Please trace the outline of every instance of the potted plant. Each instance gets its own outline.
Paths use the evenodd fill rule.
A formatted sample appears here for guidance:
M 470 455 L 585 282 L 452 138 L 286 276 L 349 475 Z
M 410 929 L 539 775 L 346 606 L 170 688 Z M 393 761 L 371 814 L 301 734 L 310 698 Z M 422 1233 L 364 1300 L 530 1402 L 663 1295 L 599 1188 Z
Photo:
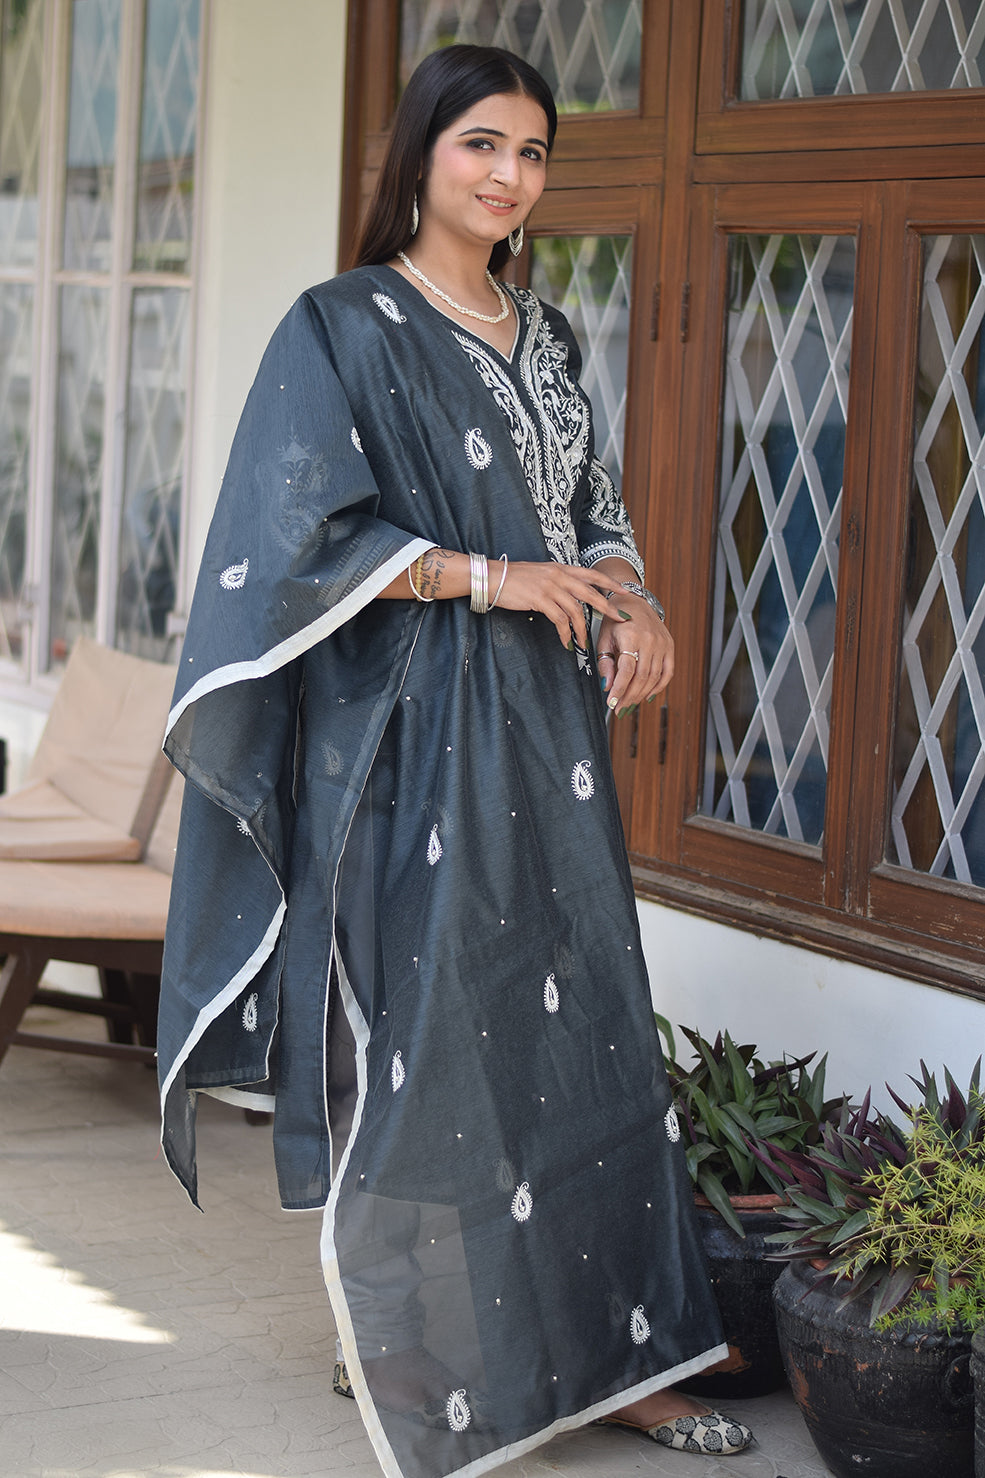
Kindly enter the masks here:
M 965 1095 L 945 1069 L 945 1095 L 923 1063 L 913 1108 L 893 1093 L 908 1122 L 902 1130 L 883 1115 L 871 1115 L 868 1095 L 860 1109 L 843 1113 L 838 1124 L 823 1126 L 819 1144 L 796 1152 L 774 1145 L 757 1147 L 757 1153 L 786 1183 L 786 1230 L 774 1238 L 775 1255 L 790 1263 L 774 1290 L 779 1340 L 791 1385 L 819 1451 L 836 1478 L 864 1472 L 875 1478 L 971 1478 L 973 1441 L 973 1399 L 970 1376 L 971 1336 L 985 1318 L 985 1109 L 977 1066 Z
M 822 1123 L 838 1110 L 842 1100 L 824 1100 L 825 1058 L 811 1070 L 814 1055 L 763 1064 L 753 1045 L 736 1045 L 727 1032 L 709 1042 L 693 1029 L 681 1028 L 694 1050 L 696 1061 L 685 1068 L 673 1057 L 673 1039 L 665 1022 L 660 1024 L 672 1052 L 667 1064 L 688 1167 L 695 1189 L 703 1242 L 729 1348 L 728 1359 L 688 1383 L 688 1390 L 717 1399 L 743 1399 L 777 1390 L 785 1381 L 772 1304 L 772 1288 L 782 1269 L 765 1258 L 767 1236 L 783 1227 L 777 1210 L 784 1185 L 783 1177 L 754 1154 L 752 1144 L 764 1138 L 793 1152 L 817 1143 Z

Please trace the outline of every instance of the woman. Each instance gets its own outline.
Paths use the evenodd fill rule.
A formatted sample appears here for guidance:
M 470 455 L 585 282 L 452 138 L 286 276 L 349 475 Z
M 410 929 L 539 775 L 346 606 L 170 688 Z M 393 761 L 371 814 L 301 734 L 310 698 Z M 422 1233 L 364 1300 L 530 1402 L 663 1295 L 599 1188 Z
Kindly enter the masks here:
M 194 1104 L 200 1090 L 274 1112 L 275 1157 L 285 1207 L 325 1206 L 323 1260 L 347 1369 L 384 1471 L 409 1477 L 484 1470 L 592 1417 L 614 1420 L 691 1451 L 739 1451 L 751 1434 L 672 1391 L 672 1382 L 722 1359 L 721 1333 L 694 1231 L 679 1135 L 658 1047 L 606 744 L 605 712 L 655 697 L 672 677 L 674 645 L 648 590 L 625 510 L 593 452 L 589 406 L 577 383 L 579 353 L 565 319 L 531 295 L 493 280 L 541 192 L 557 116 L 545 82 L 519 58 L 492 48 L 452 47 L 422 62 L 404 94 L 354 270 L 303 295 L 274 334 L 242 417 L 204 556 L 169 727 L 167 751 L 188 777 L 166 950 L 159 1045 L 167 1158 L 195 1199 Z M 595 655 L 587 614 L 601 619 Z

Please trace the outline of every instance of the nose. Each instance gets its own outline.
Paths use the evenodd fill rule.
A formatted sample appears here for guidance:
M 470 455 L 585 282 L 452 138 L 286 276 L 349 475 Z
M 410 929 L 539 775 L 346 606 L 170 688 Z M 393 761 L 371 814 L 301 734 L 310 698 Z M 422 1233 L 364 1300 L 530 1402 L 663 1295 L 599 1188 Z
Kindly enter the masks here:
M 491 179 L 509 187 L 515 186 L 519 180 L 520 174 L 519 158 L 516 153 L 511 150 L 499 150 L 493 163 L 493 167 L 490 173 Z

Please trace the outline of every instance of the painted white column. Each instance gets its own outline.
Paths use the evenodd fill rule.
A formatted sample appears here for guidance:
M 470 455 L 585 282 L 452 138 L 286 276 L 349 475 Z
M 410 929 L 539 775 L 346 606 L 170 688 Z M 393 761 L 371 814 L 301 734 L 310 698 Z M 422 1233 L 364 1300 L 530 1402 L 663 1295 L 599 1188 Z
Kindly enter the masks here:
M 213 0 L 205 61 L 207 81 L 199 179 L 202 196 L 198 261 L 191 497 L 185 538 L 184 595 L 187 602 L 238 417 L 270 333 L 301 291 L 336 272 L 341 168 L 346 10 L 343 0 Z

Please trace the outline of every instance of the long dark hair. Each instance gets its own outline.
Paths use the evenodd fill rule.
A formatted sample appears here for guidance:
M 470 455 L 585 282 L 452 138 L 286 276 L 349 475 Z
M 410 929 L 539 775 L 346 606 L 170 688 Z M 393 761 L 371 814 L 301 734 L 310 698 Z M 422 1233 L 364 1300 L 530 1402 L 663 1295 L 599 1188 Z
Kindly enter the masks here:
M 553 146 L 558 116 L 551 91 L 539 73 L 521 57 L 497 47 L 455 44 L 429 54 L 414 71 L 397 108 L 389 143 L 369 210 L 349 266 L 386 263 L 410 243 L 413 201 L 420 176 L 425 171 L 436 137 L 478 102 L 493 95 L 526 95 L 540 105 L 546 114 L 548 151 Z M 493 246 L 489 261 L 490 271 L 498 272 L 508 258 L 508 244 L 505 238 Z

